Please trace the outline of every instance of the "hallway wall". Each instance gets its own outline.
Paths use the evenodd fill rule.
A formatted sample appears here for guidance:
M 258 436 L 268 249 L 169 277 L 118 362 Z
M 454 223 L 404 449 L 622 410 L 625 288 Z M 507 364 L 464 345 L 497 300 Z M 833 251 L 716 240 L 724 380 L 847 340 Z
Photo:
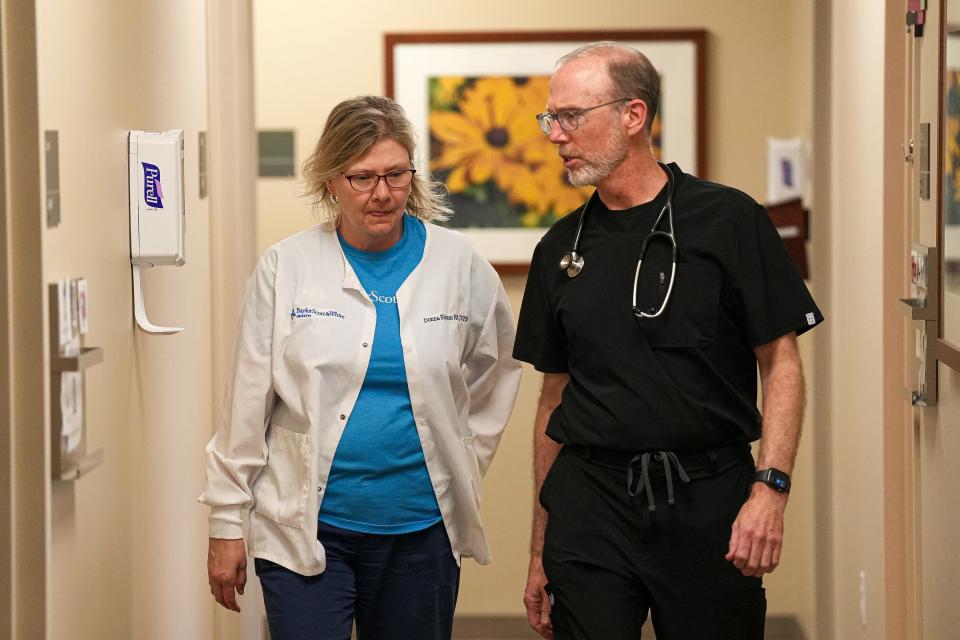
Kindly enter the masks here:
M 960 573 L 960 557 L 956 552 L 956 532 L 960 527 L 960 511 L 957 507 L 957 488 L 960 484 L 960 460 L 956 455 L 960 448 L 960 372 L 941 362 L 937 364 L 938 386 L 938 402 L 937 407 L 914 411 L 912 415 L 917 456 L 916 465 L 918 487 L 916 520 L 918 527 L 919 590 L 922 596 L 919 610 L 921 638 L 947 638 L 956 635 L 960 624 L 960 609 L 956 605 L 957 577 Z M 918 122 L 936 122 L 941 106 L 939 96 L 941 77 L 939 67 L 939 42 L 925 39 L 919 51 L 919 83 L 922 96 L 917 107 Z M 927 246 L 938 246 L 937 221 L 938 198 L 934 196 L 930 201 L 921 201 L 912 223 L 915 241 Z M 944 336 L 954 345 L 960 343 L 960 323 L 957 319 L 960 308 L 960 296 L 946 288 L 944 299 Z M 960 4 L 955 0 L 941 0 L 927 4 L 931 24 L 937 24 L 941 12 L 946 11 L 946 25 L 954 31 L 960 23 Z M 954 45 L 944 61 L 948 69 L 956 70 L 960 65 Z M 936 144 L 931 150 L 931 167 L 935 167 L 943 148 Z M 941 179 L 935 170 L 932 174 L 932 194 L 939 193 Z M 945 243 L 939 246 L 945 255 L 948 249 Z
M 205 510 L 193 501 L 202 489 L 203 447 L 211 432 L 212 406 L 208 202 L 198 199 L 197 132 L 206 129 L 205 3 L 186 0 L 166 2 L 91 0 L 37 0 L 40 127 L 59 131 L 62 223 L 44 234 L 44 268 L 47 281 L 84 275 L 89 283 L 90 332 L 85 344 L 104 348 L 104 361 L 87 372 L 88 449 L 104 448 L 104 464 L 76 482 L 54 482 L 52 490 L 51 617 L 48 638 L 79 640 L 134 638 L 141 640 L 210 638 L 213 622 L 205 568 L 206 531 Z M 127 194 L 127 130 L 172 128 L 185 129 L 186 266 L 157 268 L 145 273 L 146 309 L 156 324 L 186 326 L 177 336 L 150 336 L 133 328 Z
M 830 115 L 822 131 L 830 146 L 820 170 L 829 172 L 828 227 L 819 230 L 829 238 L 824 262 L 830 265 L 828 288 L 822 298 L 828 320 L 820 340 L 827 352 L 823 365 L 830 368 L 829 399 L 818 413 L 828 428 L 820 434 L 820 446 L 828 451 L 821 476 L 820 511 L 826 511 L 820 542 L 826 542 L 817 558 L 820 578 L 827 585 L 817 603 L 823 611 L 816 638 L 883 639 L 883 524 L 883 394 L 900 392 L 883 386 L 883 227 L 879 213 L 883 208 L 883 155 L 890 142 L 883 139 L 883 121 L 884 53 L 885 16 L 871 0 L 856 0 L 849 2 L 818 2 L 830 22 L 828 50 L 829 89 L 817 94 L 816 110 Z M 861 623 L 861 571 L 865 618 Z
M 79 482 L 52 484 L 48 596 L 48 638 L 90 640 L 97 638 L 210 638 L 214 624 L 204 569 L 206 510 L 193 502 L 203 483 L 202 451 L 219 404 L 211 380 L 211 335 L 234 327 L 213 325 L 210 307 L 210 244 L 207 201 L 197 196 L 197 133 L 207 128 L 204 2 L 174 0 L 168 3 L 37 0 L 40 128 L 59 130 L 63 222 L 43 235 L 44 280 L 85 275 L 90 285 L 91 330 L 85 343 L 104 348 L 105 362 L 89 370 L 87 385 L 88 446 L 105 450 L 105 463 Z M 811 247 L 819 300 L 829 322 L 801 343 L 817 425 L 809 424 L 796 470 L 783 564 L 767 581 L 771 615 L 796 614 L 810 639 L 882 639 L 883 596 L 882 394 L 900 391 L 882 387 L 882 284 L 883 234 L 876 212 L 882 208 L 882 158 L 891 143 L 882 139 L 883 18 L 868 1 L 805 0 L 787 4 L 737 0 L 720 5 L 703 0 L 675 4 L 596 2 L 585 12 L 581 3 L 536 0 L 520 5 L 505 0 L 433 10 L 418 2 L 402 8 L 382 2 L 344 6 L 293 0 L 281 3 L 256 2 L 257 127 L 296 129 L 300 159 L 318 134 L 328 109 L 345 96 L 383 91 L 382 32 L 479 29 L 704 28 L 708 29 L 708 121 L 710 178 L 740 187 L 762 201 L 764 190 L 764 140 L 767 135 L 819 137 L 825 174 L 812 219 L 816 242 Z M 148 336 L 133 329 L 127 227 L 126 131 L 182 127 L 186 131 L 187 265 L 146 273 L 147 307 L 154 322 L 187 326 L 179 336 Z M 483 510 L 496 560 L 489 568 L 466 563 L 459 612 L 476 615 L 518 615 L 525 570 L 530 508 L 530 431 L 540 378 L 528 368 L 504 444 L 484 484 Z M 941 637 L 957 627 L 951 597 L 957 566 L 936 553 L 950 547 L 955 515 L 949 481 L 926 496 L 920 521 L 932 545 L 924 559 L 922 624 L 927 637 Z M 258 249 L 312 223 L 292 180 L 260 180 L 258 188 Z M 956 435 L 960 376 L 941 364 L 939 424 L 922 432 L 926 467 L 960 481 L 948 452 Z M 503 278 L 515 309 L 519 308 L 524 276 Z M 814 87 L 811 49 L 821 48 L 822 76 L 830 85 Z M 866 625 L 859 623 L 859 571 L 865 571 Z M 832 27 L 814 40 L 813 10 Z M 924 226 L 920 238 L 931 244 L 932 230 Z M 14 522 L 14 535 L 22 535 L 23 522 Z

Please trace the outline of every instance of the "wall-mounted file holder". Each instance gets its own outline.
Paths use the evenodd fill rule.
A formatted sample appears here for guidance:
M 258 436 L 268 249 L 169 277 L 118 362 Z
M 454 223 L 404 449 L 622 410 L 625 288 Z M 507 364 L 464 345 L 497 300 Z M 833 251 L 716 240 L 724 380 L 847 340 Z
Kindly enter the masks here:
M 85 285 L 83 288 L 81 314 L 78 310 L 75 280 L 49 284 L 51 354 L 51 435 L 52 473 L 55 480 L 75 480 L 103 463 L 104 457 L 102 447 L 88 454 L 86 434 L 85 370 L 103 361 L 103 350 L 98 347 L 86 347 L 82 345 L 83 334 L 80 327 L 85 331 Z
M 938 305 L 937 301 L 939 293 L 937 263 L 937 248 L 915 244 L 911 252 L 911 297 L 900 300 L 902 309 L 908 318 L 918 323 L 914 329 L 914 368 L 911 374 L 916 379 L 916 388 L 906 390 L 913 405 L 920 407 L 931 407 L 937 405 L 937 366 L 936 349 L 938 333 Z

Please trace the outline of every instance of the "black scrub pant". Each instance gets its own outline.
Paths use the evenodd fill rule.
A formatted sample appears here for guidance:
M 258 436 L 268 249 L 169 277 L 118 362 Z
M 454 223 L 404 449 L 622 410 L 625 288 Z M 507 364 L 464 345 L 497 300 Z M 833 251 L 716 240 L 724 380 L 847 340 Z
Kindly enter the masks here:
M 636 640 L 650 611 L 657 640 L 759 640 L 763 639 L 766 604 L 761 578 L 746 577 L 723 556 L 727 553 L 732 524 L 750 491 L 756 467 L 745 445 L 723 449 L 710 456 L 676 454 L 691 479 L 687 485 L 680 482 L 675 464 L 671 465 L 673 504 L 668 504 L 668 492 L 662 456 L 651 456 L 647 474 L 653 495 L 641 490 L 633 497 L 628 492 L 626 465 L 603 460 L 600 452 L 586 452 L 565 446 L 546 477 L 539 499 L 549 513 L 543 558 L 549 593 L 554 601 L 551 617 L 556 640 Z M 633 464 L 636 489 L 639 460 Z M 648 510 L 651 496 L 656 510 Z

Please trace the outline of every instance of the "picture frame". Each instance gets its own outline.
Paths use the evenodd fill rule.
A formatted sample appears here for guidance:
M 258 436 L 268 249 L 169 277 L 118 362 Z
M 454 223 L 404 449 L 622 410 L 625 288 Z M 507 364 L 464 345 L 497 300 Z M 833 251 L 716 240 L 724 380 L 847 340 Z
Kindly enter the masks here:
M 548 150 L 552 157 L 530 164 L 543 174 L 547 161 L 561 168 L 546 181 L 536 181 L 522 165 L 524 161 L 513 156 L 497 169 L 494 156 L 464 160 L 464 153 L 446 153 L 455 133 L 444 139 L 446 129 L 457 130 L 456 113 L 470 114 L 469 100 L 478 101 L 479 92 L 503 104 L 529 104 L 529 130 L 509 129 L 514 139 L 524 136 L 544 156 L 546 140 L 532 116 L 545 109 L 547 80 L 559 58 L 585 43 L 607 40 L 622 42 L 645 53 L 661 74 L 662 88 L 661 110 L 662 122 L 654 121 L 654 148 L 664 162 L 676 162 L 685 171 L 707 178 L 705 122 L 706 73 L 705 52 L 705 30 L 623 30 L 607 31 L 474 32 L 458 33 L 389 33 L 385 35 L 385 94 L 401 104 L 415 127 L 422 157 L 415 160 L 418 170 L 446 183 L 456 211 L 449 225 L 465 233 L 477 249 L 502 273 L 525 273 L 535 245 L 553 221 L 586 200 L 591 188 L 578 189 L 559 182 L 562 166 L 554 148 Z M 519 173 L 527 178 L 514 177 L 508 188 L 494 177 Z M 499 143 L 511 136 L 495 137 L 503 131 L 488 131 L 484 138 Z M 494 91 L 516 92 L 508 95 Z
M 939 101 L 937 171 L 938 175 L 937 228 L 937 261 L 935 265 L 937 288 L 935 295 L 937 307 L 937 330 L 936 359 L 960 372 L 960 277 L 960 190 L 957 186 L 960 175 L 960 91 L 960 24 L 947 22 L 948 11 L 942 10 L 940 18 L 940 72 L 938 82 Z

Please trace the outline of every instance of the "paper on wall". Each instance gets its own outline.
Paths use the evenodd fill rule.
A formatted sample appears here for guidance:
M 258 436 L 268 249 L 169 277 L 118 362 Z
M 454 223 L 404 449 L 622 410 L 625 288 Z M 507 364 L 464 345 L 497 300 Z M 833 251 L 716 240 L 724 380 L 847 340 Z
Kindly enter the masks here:
M 80 332 L 79 329 L 78 292 L 77 279 L 70 279 L 69 284 L 70 322 L 71 337 L 78 336 Z
M 60 402 L 62 419 L 61 430 L 61 436 L 66 439 L 68 453 L 74 451 L 79 444 L 82 432 L 83 412 L 82 385 L 82 374 L 78 372 L 61 372 Z
M 801 138 L 767 138 L 768 167 L 767 176 L 767 195 L 766 204 L 776 204 L 795 199 L 804 197 L 806 170 L 805 144 Z
M 60 373 L 60 408 L 61 420 L 60 431 L 61 437 L 65 439 L 65 452 L 70 453 L 77 449 L 82 439 L 82 432 L 84 411 L 83 394 L 83 372 L 68 372 Z M 74 336 L 62 349 L 65 355 L 72 355 L 80 352 L 80 336 Z
M 88 333 L 88 297 L 87 282 L 85 278 L 79 278 L 75 280 L 77 287 L 77 306 L 79 331 L 82 336 Z
M 69 285 L 66 278 L 62 278 L 57 281 L 58 311 L 58 330 L 59 340 L 58 347 L 62 354 L 70 339 L 70 329 L 71 325 L 70 314 Z

